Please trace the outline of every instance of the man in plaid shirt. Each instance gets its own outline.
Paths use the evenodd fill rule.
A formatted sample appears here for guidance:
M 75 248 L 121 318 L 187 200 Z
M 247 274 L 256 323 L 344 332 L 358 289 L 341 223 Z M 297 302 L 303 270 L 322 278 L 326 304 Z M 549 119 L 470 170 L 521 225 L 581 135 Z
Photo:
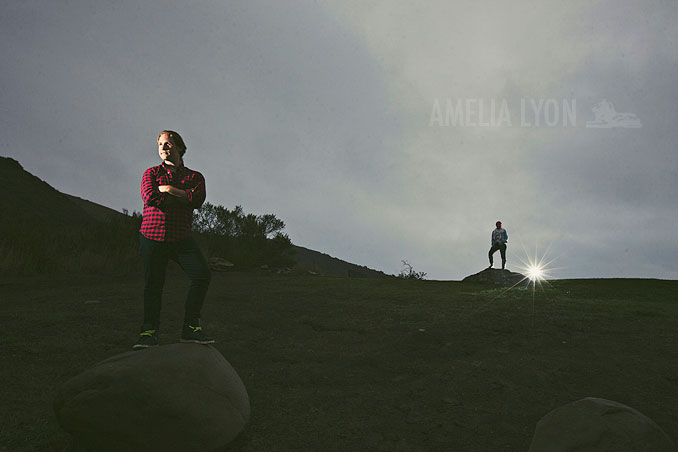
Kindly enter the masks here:
M 492 231 L 491 238 L 491 247 L 489 251 L 489 256 L 490 268 L 494 267 L 493 266 L 493 254 L 498 250 L 500 251 L 502 262 L 502 270 L 505 269 L 506 259 L 506 244 L 508 240 L 508 235 L 506 231 L 502 226 L 502 222 L 498 221 L 496 223 L 496 229 Z
M 187 148 L 178 132 L 163 130 L 157 138 L 158 152 L 162 161 L 160 165 L 149 168 L 143 174 L 141 184 L 141 196 L 144 203 L 142 224 L 140 230 L 140 250 L 144 266 L 144 319 L 139 338 L 133 348 L 138 349 L 158 345 L 158 334 L 162 292 L 168 260 L 175 260 L 190 278 L 190 285 L 185 305 L 184 325 L 180 341 L 206 344 L 215 342 L 200 327 L 200 313 L 211 278 L 210 270 L 197 243 L 191 234 L 193 211 L 201 206 L 206 198 L 205 181 L 203 175 L 184 166 L 183 157 Z

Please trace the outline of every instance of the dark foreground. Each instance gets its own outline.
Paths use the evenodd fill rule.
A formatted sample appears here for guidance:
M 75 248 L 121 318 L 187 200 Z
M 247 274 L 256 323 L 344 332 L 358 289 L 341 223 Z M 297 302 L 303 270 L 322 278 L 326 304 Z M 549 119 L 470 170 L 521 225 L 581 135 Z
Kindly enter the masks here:
M 240 452 L 263 451 L 527 451 L 536 422 L 551 409 L 587 396 L 607 398 L 631 406 L 653 419 L 677 443 L 678 437 L 678 281 L 637 280 L 574 280 L 553 282 L 542 290 L 496 289 L 456 282 L 416 281 L 215 273 L 203 314 L 204 329 L 218 340 L 216 346 L 237 371 L 248 389 L 252 410 L 251 424 L 227 450 Z M 68 435 L 60 430 L 50 406 L 57 386 L 96 362 L 132 349 L 141 314 L 141 278 L 85 276 L 0 280 L 1 355 L 5 363 L 0 382 L 2 389 L 0 451 L 76 451 Z M 160 336 L 161 344 L 178 342 L 186 282 L 175 268 L 168 275 Z

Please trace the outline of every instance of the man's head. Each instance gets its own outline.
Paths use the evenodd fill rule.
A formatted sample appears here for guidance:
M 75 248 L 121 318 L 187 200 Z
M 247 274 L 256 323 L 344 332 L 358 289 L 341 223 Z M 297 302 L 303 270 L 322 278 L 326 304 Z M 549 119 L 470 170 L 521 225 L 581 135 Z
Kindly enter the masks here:
M 501 221 L 497 221 L 496 224 L 496 226 L 498 229 L 502 227 L 502 225 Z
M 186 151 L 186 146 L 181 136 L 177 132 L 169 130 L 162 130 L 157 138 L 158 150 L 160 157 L 163 161 L 169 160 L 175 163 L 176 156 L 181 161 Z

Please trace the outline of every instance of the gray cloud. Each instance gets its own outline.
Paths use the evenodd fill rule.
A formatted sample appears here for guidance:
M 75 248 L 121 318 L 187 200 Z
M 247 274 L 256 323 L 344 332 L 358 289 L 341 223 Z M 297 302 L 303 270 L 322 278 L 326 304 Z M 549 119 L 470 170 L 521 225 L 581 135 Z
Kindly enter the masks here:
M 398 272 L 401 258 L 435 278 L 460 278 L 485 266 L 492 223 L 501 218 L 509 230 L 511 263 L 537 246 L 558 257 L 558 277 L 617 276 L 678 277 L 674 263 L 671 219 L 676 217 L 676 89 L 676 8 L 669 2 L 520 2 L 504 6 L 479 2 L 323 2 L 298 1 L 287 2 L 255 1 L 180 3 L 22 2 L 7 6 L 0 22 L 3 64 L 0 88 L 0 122 L 5 132 L 0 139 L 2 154 L 18 158 L 24 167 L 61 190 L 116 208 L 141 209 L 138 188 L 141 171 L 156 163 L 155 134 L 163 128 L 179 129 L 189 146 L 185 164 L 206 174 L 209 201 L 230 206 L 240 203 L 249 211 L 277 213 L 296 243 L 390 272 Z M 452 98 L 507 99 L 513 111 L 521 98 L 577 98 L 577 127 L 430 127 L 429 122 L 433 100 Z M 621 111 L 636 113 L 644 125 L 639 129 L 586 129 L 583 123 L 593 119 L 590 107 L 605 97 Z

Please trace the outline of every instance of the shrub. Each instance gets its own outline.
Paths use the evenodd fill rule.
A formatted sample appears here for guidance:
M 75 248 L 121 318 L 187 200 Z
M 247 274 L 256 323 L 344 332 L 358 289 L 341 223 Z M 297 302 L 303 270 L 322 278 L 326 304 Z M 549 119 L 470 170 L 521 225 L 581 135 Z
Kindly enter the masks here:
M 201 242 L 205 243 L 209 256 L 216 256 L 225 257 L 239 267 L 248 268 L 264 265 L 271 267 L 285 267 L 293 265 L 293 260 L 289 256 L 288 251 L 293 248 L 289 237 L 282 231 L 286 224 L 272 214 L 258 215 L 244 213 L 242 206 L 238 205 L 233 210 L 206 202 L 202 207 L 194 212 L 193 228 L 199 235 Z
M 402 260 L 402 263 L 405 268 L 401 271 L 399 275 L 396 276 L 399 278 L 406 279 L 410 279 L 423 280 L 428 273 L 422 272 L 416 272 L 413 268 L 413 266 L 409 264 L 406 260 Z

